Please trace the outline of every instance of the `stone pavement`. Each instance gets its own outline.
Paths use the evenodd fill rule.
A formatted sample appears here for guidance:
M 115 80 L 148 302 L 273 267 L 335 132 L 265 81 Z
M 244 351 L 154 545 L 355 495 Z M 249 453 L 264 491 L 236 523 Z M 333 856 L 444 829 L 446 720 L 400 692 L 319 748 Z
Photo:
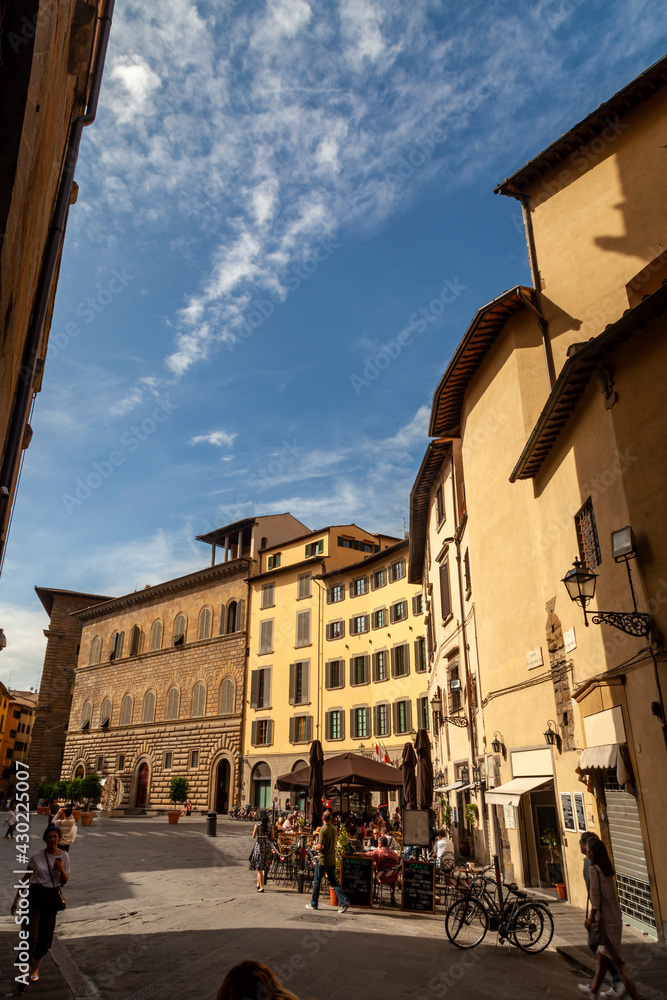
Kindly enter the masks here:
M 490 931 L 482 945 L 470 953 L 454 949 L 445 937 L 443 915 L 408 915 L 395 910 L 350 911 L 342 916 L 323 899 L 318 912 L 304 910 L 308 897 L 270 884 L 264 894 L 254 892 L 254 876 L 247 871 L 252 825 L 222 820 L 217 839 L 206 838 L 203 818 L 193 817 L 169 828 L 165 818 L 97 818 L 91 830 L 83 830 L 72 850 L 72 876 L 67 891 L 68 909 L 59 917 L 58 938 L 47 978 L 29 988 L 29 995 L 68 1000 L 211 1000 L 228 967 L 249 956 L 275 967 L 289 988 L 305 1000 L 352 1000 L 358 995 L 437 1000 L 455 995 L 458 1000 L 516 1000 L 517 995 L 561 1000 L 577 996 L 576 983 L 586 977 L 561 957 L 553 947 L 536 957 L 498 946 Z M 667 968 L 664 951 L 628 955 L 642 969 L 636 975 L 647 998 L 662 1000 Z M 583 912 L 560 901 L 552 902 L 560 950 L 575 949 L 584 944 Z M 0 944 L 3 974 L 10 945 L 1 945 L 15 930 L 10 917 L 0 917 Z M 11 885 L 12 852 L 0 850 L 0 861 L 7 869 L 6 885 Z M 4 888 L 0 896 L 0 912 L 7 913 L 13 893 Z M 34 817 L 35 850 L 43 827 Z

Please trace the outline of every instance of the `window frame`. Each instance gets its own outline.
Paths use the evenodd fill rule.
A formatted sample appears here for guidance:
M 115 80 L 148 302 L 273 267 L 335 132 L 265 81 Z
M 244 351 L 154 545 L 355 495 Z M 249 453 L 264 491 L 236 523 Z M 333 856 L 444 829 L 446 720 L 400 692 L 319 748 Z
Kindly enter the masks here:
M 271 582 L 262 585 L 260 607 L 260 611 L 275 606 L 275 582 Z

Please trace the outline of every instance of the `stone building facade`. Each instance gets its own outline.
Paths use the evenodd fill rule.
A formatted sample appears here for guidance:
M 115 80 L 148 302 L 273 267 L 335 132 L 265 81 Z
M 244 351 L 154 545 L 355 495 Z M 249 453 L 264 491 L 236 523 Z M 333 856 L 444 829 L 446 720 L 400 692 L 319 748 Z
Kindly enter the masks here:
M 233 559 L 195 573 L 81 611 L 82 639 L 62 770 L 63 779 L 95 772 L 115 789 L 109 803 L 117 808 L 168 809 L 170 779 L 176 775 L 187 777 L 194 809 L 226 811 L 234 797 L 241 732 L 245 657 L 248 559 Z
M 47 641 L 44 663 L 29 753 L 31 799 L 35 798 L 37 785 L 56 782 L 60 777 L 69 718 L 75 672 L 81 639 L 81 624 L 76 613 L 86 607 L 110 599 L 102 596 L 41 587 L 35 587 L 37 594 L 49 617 L 49 627 L 44 631 Z

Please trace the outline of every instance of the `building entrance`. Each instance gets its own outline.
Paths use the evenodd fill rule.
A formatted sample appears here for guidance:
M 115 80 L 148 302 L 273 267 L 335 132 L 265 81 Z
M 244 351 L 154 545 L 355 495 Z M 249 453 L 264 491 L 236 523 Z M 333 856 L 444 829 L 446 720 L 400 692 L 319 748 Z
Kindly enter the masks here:
M 229 806 L 229 792 L 230 770 L 229 762 L 224 758 L 218 763 L 216 778 L 216 799 L 215 808 L 217 813 L 222 814 L 227 813 Z
M 144 761 L 139 768 L 137 778 L 137 787 L 135 803 L 136 808 L 145 808 L 147 804 L 148 794 L 149 766 Z

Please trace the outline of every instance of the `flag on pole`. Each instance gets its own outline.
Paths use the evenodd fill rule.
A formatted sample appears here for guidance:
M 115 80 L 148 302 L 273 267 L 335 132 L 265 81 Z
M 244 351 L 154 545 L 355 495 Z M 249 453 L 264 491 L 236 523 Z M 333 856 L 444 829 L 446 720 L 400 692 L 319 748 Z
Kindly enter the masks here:
M 384 744 L 382 744 L 381 747 L 383 755 L 383 762 L 387 764 L 391 764 L 390 759 L 388 753 Z
M 382 758 L 380 753 L 380 749 L 378 744 L 376 744 L 375 747 L 374 760 L 377 762 L 381 762 Z

